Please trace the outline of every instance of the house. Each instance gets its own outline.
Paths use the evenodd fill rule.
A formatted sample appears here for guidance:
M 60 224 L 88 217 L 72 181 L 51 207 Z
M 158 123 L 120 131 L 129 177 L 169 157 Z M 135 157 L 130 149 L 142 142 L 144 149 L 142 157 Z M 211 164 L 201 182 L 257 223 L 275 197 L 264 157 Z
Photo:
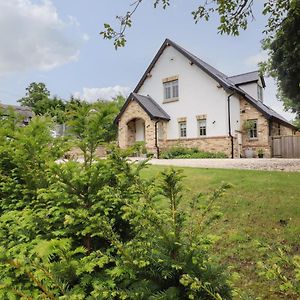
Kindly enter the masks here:
M 129 147 L 138 141 L 144 141 L 147 149 L 157 155 L 162 149 L 166 149 L 176 145 L 187 147 L 195 147 L 205 151 L 222 152 L 231 157 L 243 157 L 247 149 L 251 149 L 254 153 L 262 149 L 266 157 L 271 157 L 271 137 L 275 135 L 291 135 L 295 133 L 296 128 L 280 115 L 264 104 L 263 94 L 265 83 L 263 76 L 256 71 L 234 76 L 227 76 L 169 39 L 166 39 L 135 88 L 126 101 L 115 121 L 118 125 L 118 143 L 121 148 Z
M 3 117 L 7 116 L 9 114 L 10 110 L 14 111 L 21 119 L 22 125 L 28 125 L 28 124 L 34 115 L 34 114 L 30 107 L 25 106 L 21 106 L 2 104 L 0 102 L 0 115 Z

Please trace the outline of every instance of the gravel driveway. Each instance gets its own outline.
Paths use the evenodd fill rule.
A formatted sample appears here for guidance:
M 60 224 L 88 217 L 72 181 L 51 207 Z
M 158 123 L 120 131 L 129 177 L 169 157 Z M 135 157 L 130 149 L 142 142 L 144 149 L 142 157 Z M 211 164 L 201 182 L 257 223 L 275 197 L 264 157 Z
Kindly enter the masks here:
M 258 170 L 264 170 L 287 171 L 293 171 L 300 172 L 300 159 L 290 159 L 276 158 L 268 159 L 264 158 L 260 159 L 256 158 L 252 159 L 241 158 L 243 159 L 158 159 L 153 159 L 149 161 L 150 164 L 157 165 L 188 167 L 211 168 L 239 169 Z M 136 158 L 132 158 L 133 161 L 141 159 Z

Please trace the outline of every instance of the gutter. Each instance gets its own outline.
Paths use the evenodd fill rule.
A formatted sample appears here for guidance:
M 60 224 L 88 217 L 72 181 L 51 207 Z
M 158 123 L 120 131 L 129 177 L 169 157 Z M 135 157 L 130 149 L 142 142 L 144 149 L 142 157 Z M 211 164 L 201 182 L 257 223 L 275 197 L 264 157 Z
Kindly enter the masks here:
M 231 129 L 231 121 L 230 104 L 230 99 L 234 94 L 234 92 L 230 94 L 227 98 L 228 115 L 228 133 L 231 140 L 231 157 L 233 160 L 234 156 L 234 143 L 233 141 L 234 137 L 232 136 Z

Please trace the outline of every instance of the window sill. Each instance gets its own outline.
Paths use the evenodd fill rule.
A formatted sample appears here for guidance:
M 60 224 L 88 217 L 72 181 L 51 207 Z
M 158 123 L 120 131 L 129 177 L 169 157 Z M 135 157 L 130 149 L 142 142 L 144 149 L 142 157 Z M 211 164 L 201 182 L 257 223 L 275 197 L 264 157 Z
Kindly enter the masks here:
M 175 98 L 164 99 L 163 101 L 163 105 L 165 103 L 176 102 L 174 101 L 179 101 L 179 97 L 177 97 Z
M 248 138 L 248 141 L 258 141 L 260 139 L 256 138 Z

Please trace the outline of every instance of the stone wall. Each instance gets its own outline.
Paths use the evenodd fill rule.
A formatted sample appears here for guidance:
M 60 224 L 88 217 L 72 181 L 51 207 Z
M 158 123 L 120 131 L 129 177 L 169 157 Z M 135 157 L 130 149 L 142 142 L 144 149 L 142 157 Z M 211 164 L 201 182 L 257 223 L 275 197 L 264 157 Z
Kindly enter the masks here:
M 248 102 L 244 98 L 240 98 L 240 113 L 242 141 L 242 156 L 244 156 L 247 149 L 252 149 L 256 156 L 259 149 L 262 149 L 264 153 L 264 157 L 271 157 L 271 146 L 269 134 L 269 122 L 264 115 Z M 250 138 L 247 130 L 243 129 L 243 126 L 247 120 L 254 120 L 255 118 L 257 121 L 257 138 Z
M 273 121 L 271 123 L 271 136 L 278 136 L 278 135 L 282 136 L 282 135 L 286 136 L 290 135 L 294 135 L 294 130 L 291 128 L 283 125 Z
M 212 137 L 190 138 L 184 138 L 180 139 L 168 140 L 166 142 L 166 148 L 164 149 L 168 149 L 175 146 L 180 146 L 190 148 L 196 148 L 203 151 L 214 152 L 220 152 L 224 153 L 229 157 L 231 157 L 231 141 L 230 137 L 226 136 L 221 136 L 219 137 Z M 237 140 L 238 139 L 234 138 L 234 156 L 237 157 Z
M 135 100 L 132 100 L 129 104 L 126 109 L 123 113 L 119 121 L 118 126 L 118 140 L 120 148 L 124 149 L 132 145 L 135 141 L 135 137 L 134 122 L 131 122 L 135 119 L 143 119 L 145 123 L 145 136 L 146 148 L 150 151 L 155 152 L 155 123 Z

